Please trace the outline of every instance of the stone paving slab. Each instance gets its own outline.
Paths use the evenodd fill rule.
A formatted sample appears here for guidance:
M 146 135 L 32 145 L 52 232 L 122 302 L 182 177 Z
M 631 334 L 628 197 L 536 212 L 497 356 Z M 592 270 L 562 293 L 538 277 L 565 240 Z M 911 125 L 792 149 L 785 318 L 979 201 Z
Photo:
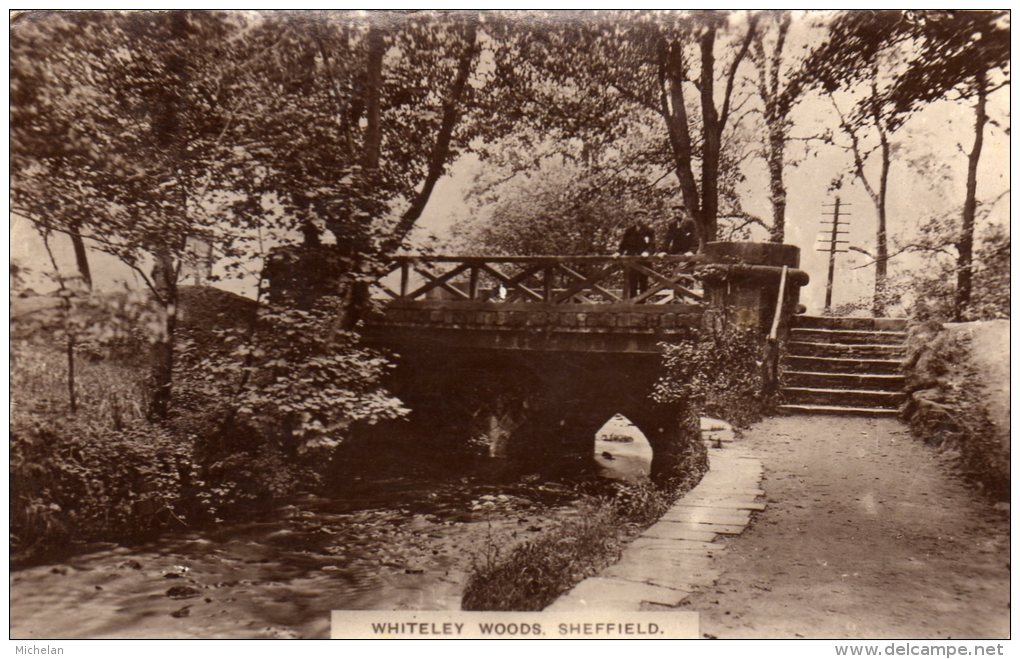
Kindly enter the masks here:
M 660 521 L 675 522 L 683 522 L 699 524 L 746 525 L 750 522 L 748 511 L 739 511 L 735 512 L 731 509 L 715 508 L 673 508 L 663 515 Z
M 712 585 L 720 576 L 720 572 L 709 565 L 693 566 L 676 566 L 665 563 L 657 565 L 642 563 L 629 562 L 616 564 L 604 572 L 604 576 L 612 578 L 666 587 L 680 591 L 694 587 L 703 587 Z
M 725 434 L 726 440 L 718 442 L 721 448 L 709 448 L 709 470 L 698 485 L 671 507 L 658 522 L 647 529 L 629 545 L 617 563 L 603 571 L 601 575 L 584 580 L 546 609 L 558 611 L 639 611 L 649 607 L 675 607 L 694 590 L 713 585 L 721 574 L 713 567 L 715 559 L 726 547 L 713 541 L 720 535 L 735 535 L 741 533 L 750 521 L 751 511 L 765 510 L 766 503 L 755 500 L 765 494 L 760 485 L 763 474 L 762 464 L 733 437 L 731 428 L 704 433 L 710 442 Z M 703 419 L 702 423 L 711 422 L 713 428 L 722 422 Z
M 746 498 L 705 496 L 690 500 L 690 501 L 685 500 L 681 507 L 686 508 L 717 508 L 730 510 L 734 509 L 742 511 L 761 511 L 765 510 L 767 503 L 754 501 Z
M 700 522 L 678 521 L 666 520 L 661 523 L 670 524 L 673 529 L 682 529 L 694 532 L 699 532 L 708 531 L 716 534 L 725 535 L 739 535 L 746 528 L 746 523 L 730 524 L 725 524 L 706 522 Z
M 604 577 L 592 577 L 581 582 L 577 586 L 546 609 L 548 611 L 638 611 L 641 603 L 645 602 L 669 606 L 676 606 L 689 596 L 689 592 L 645 583 Z
M 659 522 L 646 530 L 642 535 L 645 537 L 652 537 L 660 539 L 687 540 L 692 541 L 711 542 L 715 540 L 716 534 L 709 530 L 701 530 L 693 529 L 687 526 L 665 522 Z
M 667 551 L 678 553 L 709 556 L 718 554 L 727 550 L 724 545 L 708 542 L 671 540 L 641 536 L 633 541 L 626 550 L 625 555 L 632 551 Z
M 764 492 L 760 490 L 717 489 L 711 490 L 706 489 L 690 496 L 692 501 L 700 499 L 729 499 L 748 500 L 752 501 L 757 498 L 764 496 Z M 684 497 L 685 502 L 688 497 Z

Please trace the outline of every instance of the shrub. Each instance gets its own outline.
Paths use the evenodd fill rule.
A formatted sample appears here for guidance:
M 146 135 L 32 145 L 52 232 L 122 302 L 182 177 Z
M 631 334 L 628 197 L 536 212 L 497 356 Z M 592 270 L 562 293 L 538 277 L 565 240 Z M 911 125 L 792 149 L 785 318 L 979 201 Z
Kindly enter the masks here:
M 386 391 L 379 382 L 392 364 L 381 354 L 361 345 L 357 333 L 336 327 L 343 302 L 336 298 L 322 298 L 312 310 L 270 305 L 259 309 L 254 327 L 222 329 L 219 333 L 222 351 L 196 350 L 194 345 L 182 346 L 180 379 L 205 406 L 221 406 L 231 425 L 238 425 L 287 455 L 317 449 L 332 449 L 346 439 L 352 426 L 359 423 L 372 424 L 407 413 L 401 402 Z M 223 428 L 227 432 L 238 436 L 236 429 Z
M 742 329 L 730 326 L 720 331 L 702 333 L 695 339 L 663 344 L 662 374 L 655 386 L 654 399 L 660 403 L 687 401 L 694 406 L 699 415 L 704 414 L 725 420 L 737 427 L 744 427 L 760 419 L 776 403 L 772 397 L 764 394 L 760 362 L 762 349 L 758 335 L 753 329 Z
M 138 423 L 117 431 L 91 419 L 30 415 L 12 425 L 10 446 L 11 542 L 12 552 L 23 557 L 63 542 L 132 537 L 149 530 L 186 523 L 189 514 L 185 500 L 187 483 L 197 473 L 190 446 L 161 427 Z

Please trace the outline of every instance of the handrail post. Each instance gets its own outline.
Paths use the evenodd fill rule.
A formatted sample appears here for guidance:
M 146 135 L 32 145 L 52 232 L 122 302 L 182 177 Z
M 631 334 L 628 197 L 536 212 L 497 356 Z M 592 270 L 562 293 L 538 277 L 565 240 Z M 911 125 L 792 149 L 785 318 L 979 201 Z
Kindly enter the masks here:
M 787 281 L 788 266 L 784 265 L 781 272 L 777 301 L 772 324 L 769 336 L 770 340 L 776 340 L 781 317 L 782 309 L 785 296 L 786 281 Z
M 401 270 L 400 293 L 400 298 L 406 298 L 408 292 L 409 280 L 409 262 L 405 259 L 401 261 Z
M 631 298 L 631 278 L 634 274 L 629 267 L 629 263 L 625 261 L 621 261 L 623 278 L 622 281 L 622 298 L 624 302 L 629 302 Z
M 784 265 L 781 272 L 775 309 L 771 327 L 763 348 L 762 363 L 762 371 L 763 387 L 765 395 L 771 395 L 777 390 L 779 353 L 778 346 L 778 332 L 784 305 L 788 266 Z
M 469 298 L 472 300 L 476 300 L 478 296 L 478 283 L 479 269 L 476 264 L 471 266 L 469 274 Z

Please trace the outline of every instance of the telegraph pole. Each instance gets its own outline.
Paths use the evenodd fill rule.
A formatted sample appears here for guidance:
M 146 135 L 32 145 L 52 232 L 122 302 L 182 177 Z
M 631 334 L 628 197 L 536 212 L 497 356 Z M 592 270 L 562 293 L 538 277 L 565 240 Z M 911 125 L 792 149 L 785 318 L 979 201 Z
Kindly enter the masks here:
M 831 229 L 823 224 L 822 230 L 829 233 L 827 248 L 815 250 L 829 253 L 828 271 L 824 311 L 829 313 L 831 306 L 836 254 L 839 253 L 846 253 L 848 249 L 840 249 L 840 245 L 847 245 L 849 240 L 840 238 L 840 234 L 848 234 L 848 230 L 840 230 L 841 214 L 841 205 L 839 196 L 836 196 L 831 218 Z M 845 222 L 843 226 L 847 226 L 849 222 Z

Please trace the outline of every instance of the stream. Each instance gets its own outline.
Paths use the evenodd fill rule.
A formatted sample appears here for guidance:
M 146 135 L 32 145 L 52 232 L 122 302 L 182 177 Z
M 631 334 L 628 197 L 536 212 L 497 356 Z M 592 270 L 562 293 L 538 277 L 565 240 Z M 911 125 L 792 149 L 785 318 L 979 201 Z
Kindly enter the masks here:
M 419 478 L 391 478 L 329 497 L 305 496 L 291 499 L 258 518 L 191 532 L 166 533 L 153 542 L 130 546 L 108 543 L 89 546 L 65 561 L 28 567 L 10 572 L 11 638 L 328 638 L 330 610 L 459 610 L 461 593 L 473 563 L 486 555 L 540 535 L 558 520 L 576 513 L 577 491 L 565 485 L 529 477 L 504 485 L 468 477 L 430 480 Z M 635 428 L 617 416 L 600 432 L 595 453 L 604 478 L 634 481 L 647 476 L 651 453 Z

